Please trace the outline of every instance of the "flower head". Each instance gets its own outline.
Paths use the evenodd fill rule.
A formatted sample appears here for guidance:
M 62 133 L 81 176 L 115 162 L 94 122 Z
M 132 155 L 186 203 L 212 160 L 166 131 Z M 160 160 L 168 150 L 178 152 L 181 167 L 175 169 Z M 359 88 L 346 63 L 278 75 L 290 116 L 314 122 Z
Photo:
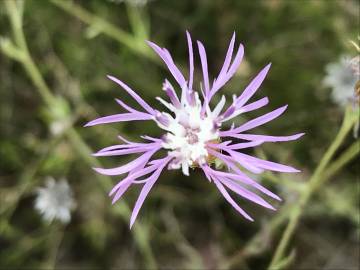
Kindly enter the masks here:
M 75 202 L 72 195 L 72 191 L 65 178 L 57 182 L 51 177 L 48 177 L 46 181 L 46 187 L 40 188 L 37 189 L 37 196 L 35 202 L 35 207 L 43 217 L 45 221 L 51 222 L 55 219 L 57 219 L 63 223 L 68 223 L 71 218 L 71 212 L 75 207 Z
M 117 98 L 116 102 L 128 112 L 104 117 L 89 122 L 86 126 L 125 121 L 141 121 L 148 120 L 153 121 L 165 132 L 161 138 L 155 138 L 147 136 L 141 136 L 146 142 L 132 142 L 118 136 L 125 143 L 104 148 L 93 155 L 98 156 L 115 156 L 140 153 L 140 156 L 127 164 L 112 169 L 94 168 L 97 172 L 106 175 L 128 175 L 110 191 L 114 203 L 119 199 L 129 187 L 135 184 L 144 184 L 131 215 L 130 227 L 132 226 L 147 195 L 165 167 L 169 169 L 181 169 L 184 175 L 190 175 L 190 168 L 201 168 L 207 179 L 214 184 L 229 203 L 247 219 L 253 220 L 231 197 L 228 190 L 232 191 L 240 196 L 270 209 L 274 209 L 271 205 L 250 189 L 259 191 L 275 199 L 280 200 L 278 196 L 259 184 L 244 173 L 243 169 L 258 174 L 266 170 L 294 173 L 299 171 L 292 167 L 260 159 L 241 152 L 241 149 L 250 148 L 266 142 L 275 142 L 297 140 L 303 133 L 287 136 L 272 136 L 244 133 L 279 117 L 288 107 L 284 106 L 236 127 L 232 125 L 230 129 L 223 129 L 223 124 L 237 116 L 257 109 L 267 105 L 268 101 L 267 97 L 252 102 L 248 102 L 260 86 L 270 68 L 270 64 L 263 68 L 239 96 L 234 95 L 230 106 L 224 109 L 226 100 L 224 95 L 215 107 L 210 106 L 213 97 L 234 75 L 242 60 L 244 52 L 244 47 L 240 44 L 235 53 L 235 34 L 233 35 L 222 67 L 217 77 L 210 83 L 205 49 L 201 42 L 197 41 L 202 69 L 203 79 L 200 89 L 193 86 L 194 63 L 193 44 L 189 33 L 187 31 L 187 39 L 189 51 L 189 76 L 188 81 L 175 64 L 168 50 L 151 42 L 147 42 L 165 63 L 177 84 L 176 88 L 180 89 L 180 97 L 176 92 L 174 86 L 166 79 L 162 88 L 169 100 L 168 102 L 157 96 L 158 101 L 167 108 L 169 112 L 161 112 L 153 108 L 125 83 L 112 76 L 107 77 L 122 87 L 142 107 L 141 111 L 134 109 Z M 226 171 L 216 170 L 212 165 L 216 159 L 225 164 Z M 165 157 L 158 159 L 152 159 L 155 153 L 164 149 Z M 233 140 L 239 141 L 233 144 Z
M 338 104 L 339 106 L 344 107 L 352 101 L 359 103 L 355 90 L 356 83 L 360 80 L 360 71 L 359 66 L 360 60 L 360 56 L 352 58 L 348 56 L 342 56 L 337 62 L 329 63 L 326 67 L 326 75 L 323 81 L 324 85 L 332 89 L 331 96 L 334 102 Z

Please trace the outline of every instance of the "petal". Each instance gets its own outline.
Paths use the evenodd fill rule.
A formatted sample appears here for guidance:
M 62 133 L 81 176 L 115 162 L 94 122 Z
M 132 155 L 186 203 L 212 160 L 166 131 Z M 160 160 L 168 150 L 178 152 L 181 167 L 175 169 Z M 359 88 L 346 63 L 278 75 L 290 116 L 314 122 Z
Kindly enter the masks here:
M 224 63 L 217 78 L 220 78 L 224 76 L 228 70 L 230 65 L 233 53 L 233 50 L 235 42 L 235 32 L 234 32 L 231 39 L 225 58 Z
M 117 98 L 115 98 L 116 102 L 125 109 L 129 111 L 130 112 L 135 112 L 139 113 L 139 111 L 138 111 L 124 103 L 123 101 Z
M 210 97 L 210 98 L 224 85 L 230 80 L 235 73 L 237 69 L 241 63 L 244 53 L 244 48 L 242 44 L 240 44 L 238 50 L 234 59 L 228 71 L 224 74 L 218 77 L 211 90 Z
M 258 89 L 262 83 L 266 76 L 270 68 L 271 64 L 271 63 L 261 70 L 257 76 L 253 79 L 240 96 L 237 100 L 237 104 L 236 102 L 237 107 L 240 107 L 244 105 L 254 94 Z
M 129 148 L 131 149 L 121 149 L 105 151 L 102 150 L 98 152 L 93 154 L 93 156 L 113 156 L 126 155 L 136 153 L 142 153 L 150 150 L 156 148 L 157 148 L 161 145 L 158 143 L 156 144 L 144 144 L 144 146 Z
M 221 183 L 217 180 L 214 181 L 214 182 L 219 190 L 227 201 L 242 215 L 247 219 L 251 221 L 255 221 L 234 201 L 226 190 Z
M 130 221 L 130 230 L 133 225 L 140 210 L 143 203 L 152 187 L 155 183 L 159 177 L 162 171 L 171 158 L 169 156 L 158 168 L 147 180 L 147 181 L 143 187 L 133 209 Z
M 189 32 L 187 30 L 186 32 L 188 45 L 189 55 L 189 76 L 188 89 L 192 89 L 193 82 L 194 64 L 193 50 L 191 37 Z
M 101 174 L 106 175 L 120 175 L 128 172 L 143 164 L 147 163 L 148 161 L 151 157 L 158 149 L 156 150 L 150 151 L 146 153 L 134 160 L 122 166 L 114 168 L 109 169 L 99 168 L 94 168 L 94 170 Z
M 207 58 L 205 49 L 203 45 L 200 41 L 197 41 L 198 48 L 201 62 L 202 66 L 203 78 L 205 94 L 208 98 L 210 89 L 209 83 L 209 79 L 207 62 Z
M 296 140 L 303 136 L 306 133 L 300 133 L 288 136 L 270 136 L 266 135 L 248 134 L 229 134 L 225 136 L 228 137 L 232 137 L 244 140 L 254 141 L 256 140 L 260 140 L 266 142 L 280 142 L 291 141 Z M 220 131 L 220 136 L 222 136 L 221 132 Z
M 108 78 L 118 84 L 130 95 L 149 113 L 152 114 L 154 114 L 154 109 L 147 103 L 133 90 L 130 87 L 120 80 L 110 75 L 107 75 Z
M 139 120 L 152 120 L 153 116 L 149 114 L 138 112 L 140 113 L 128 113 L 118 114 L 102 117 L 91 121 L 86 124 L 85 127 L 103 124 L 118 122 L 136 121 Z
M 150 41 L 147 41 L 148 45 L 156 52 L 165 63 L 173 76 L 180 86 L 181 87 L 183 87 L 186 83 L 186 82 L 184 77 L 180 71 L 176 66 L 173 61 L 171 56 L 169 52 L 165 49 L 160 48 L 159 46 L 154 43 Z
M 252 111 L 260 108 L 267 105 L 269 103 L 269 99 L 266 97 L 265 97 L 261 99 L 251 103 L 241 108 L 242 113 Z
M 284 165 L 282 164 L 269 161 L 260 159 L 252 156 L 241 153 L 238 153 L 239 155 L 240 156 L 246 160 L 252 163 L 257 167 L 262 168 L 268 170 L 282 172 L 293 173 L 300 172 L 300 171 L 290 166 Z
M 249 130 L 262 125 L 273 120 L 274 119 L 278 117 L 286 110 L 287 106 L 287 105 L 284 106 L 279 108 L 266 114 L 249 121 L 237 128 L 230 130 L 233 133 L 239 133 L 244 131 Z
M 281 198 L 255 181 L 249 177 L 238 168 L 235 164 L 236 161 L 232 161 L 229 157 L 212 150 L 211 149 L 210 153 L 215 156 L 222 160 L 227 166 L 228 168 L 233 170 L 236 174 L 232 173 L 223 172 L 217 171 L 213 171 L 217 174 L 221 176 L 224 176 L 228 178 L 242 182 L 242 183 L 250 185 L 255 188 L 267 195 L 277 200 L 281 201 Z
M 259 196 L 256 194 L 242 187 L 238 184 L 237 184 L 232 181 L 225 178 L 219 178 L 219 182 L 220 181 L 226 186 L 234 192 L 243 197 L 266 208 L 274 210 L 276 209 Z

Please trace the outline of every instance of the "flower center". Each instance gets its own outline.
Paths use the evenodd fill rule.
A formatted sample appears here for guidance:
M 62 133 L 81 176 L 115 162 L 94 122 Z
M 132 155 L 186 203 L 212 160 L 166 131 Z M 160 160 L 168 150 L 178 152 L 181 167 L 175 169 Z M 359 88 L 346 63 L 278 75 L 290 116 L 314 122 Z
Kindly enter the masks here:
M 199 142 L 198 133 L 201 130 L 199 129 L 193 129 L 189 128 L 187 129 L 186 130 L 186 134 L 187 142 L 190 144 L 194 144 Z

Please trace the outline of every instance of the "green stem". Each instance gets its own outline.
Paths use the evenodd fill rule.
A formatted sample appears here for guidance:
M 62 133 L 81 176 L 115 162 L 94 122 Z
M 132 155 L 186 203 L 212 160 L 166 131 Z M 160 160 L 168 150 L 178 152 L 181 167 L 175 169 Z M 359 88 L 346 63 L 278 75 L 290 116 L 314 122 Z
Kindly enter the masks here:
M 351 108 L 349 106 L 345 113 L 344 119 L 341 127 L 337 135 L 332 143 L 326 152 L 304 190 L 300 195 L 299 201 L 291 212 L 289 222 L 282 236 L 279 244 L 277 247 L 274 255 L 269 266 L 269 269 L 278 269 L 275 268 L 282 259 L 291 237 L 293 234 L 296 228 L 303 210 L 309 200 L 315 189 L 319 187 L 319 183 L 323 183 L 322 178 L 325 169 L 351 129 L 357 120 L 357 116 L 353 113 Z
M 320 182 L 319 180 L 319 186 L 325 181 L 330 178 L 336 173 L 350 161 L 357 156 L 360 152 L 360 140 L 358 140 L 353 143 L 341 156 L 329 165 L 321 180 Z
M 50 109 L 56 99 L 56 97 L 51 92 L 40 72 L 38 68 L 32 59 L 28 49 L 24 33 L 22 27 L 22 18 L 15 1 L 5 1 L 6 9 L 9 17 L 15 40 L 15 45 L 21 50 L 25 57 L 16 60 L 21 63 L 39 92 L 45 103 Z M 91 155 L 92 151 L 73 127 L 71 127 L 66 130 L 65 134 L 68 138 L 72 145 L 78 152 L 83 159 L 91 166 L 101 166 L 101 164 Z M 146 261 L 146 265 L 153 269 L 157 269 L 156 261 L 153 255 L 149 243 L 148 235 L 145 231 L 145 228 L 138 222 L 133 233 L 140 250 L 143 254 Z M 109 191 L 112 185 L 111 178 L 97 175 L 100 181 L 99 182 L 106 193 Z M 124 220 L 128 221 L 130 214 L 130 210 L 127 204 L 124 202 L 119 206 L 122 207 L 121 215 Z M 61 2 L 68 3 L 67 1 L 63 1 Z
M 148 48 L 144 46 L 139 44 L 136 39 L 130 34 L 120 29 L 119 28 L 98 16 L 94 15 L 71 1 L 57 0 L 50 0 L 53 4 L 67 12 L 98 31 L 103 33 L 125 45 L 131 50 L 144 56 L 151 60 L 156 61 L 155 57 Z

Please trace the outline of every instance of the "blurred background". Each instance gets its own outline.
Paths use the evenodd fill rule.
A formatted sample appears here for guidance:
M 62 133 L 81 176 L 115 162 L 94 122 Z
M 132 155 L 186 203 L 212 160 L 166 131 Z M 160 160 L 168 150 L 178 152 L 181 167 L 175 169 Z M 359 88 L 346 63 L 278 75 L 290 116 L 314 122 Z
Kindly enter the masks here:
M 265 269 L 269 267 L 275 269 L 359 269 L 359 145 L 357 125 L 358 103 L 355 89 L 359 74 L 359 2 L 350 0 L 252 0 L 200 1 L 134 0 L 26 0 L 1 0 L 0 8 L 0 269 Z M 107 73 L 116 76 L 131 86 L 155 108 L 162 109 L 154 97 L 164 95 L 161 88 L 164 79 L 171 76 L 144 41 L 149 39 L 170 50 L 175 61 L 186 75 L 189 64 L 185 30 L 190 31 L 194 40 L 202 40 L 207 50 L 210 75 L 215 76 L 221 67 L 232 33 L 236 32 L 237 41 L 245 45 L 245 57 L 235 77 L 222 90 L 229 100 L 232 94 L 239 94 L 262 67 L 271 62 L 273 66 L 256 97 L 270 97 L 270 103 L 266 108 L 236 119 L 237 124 L 288 103 L 289 109 L 281 118 L 255 130 L 257 134 L 284 135 L 305 132 L 305 136 L 295 142 L 266 144 L 249 153 L 301 169 L 299 174 L 262 174 L 256 179 L 284 199 L 281 203 L 272 201 L 278 211 L 269 211 L 240 198 L 239 203 L 256 221 L 248 222 L 232 208 L 198 170 L 192 171 L 190 177 L 186 177 L 179 171 L 165 171 L 147 199 L 133 228 L 129 231 L 129 214 L 140 191 L 138 187 L 131 188 L 118 204 L 112 205 L 108 193 L 119 179 L 99 176 L 90 168 L 96 166 L 110 167 L 128 162 L 132 157 L 93 158 L 90 154 L 104 147 L 118 143 L 117 134 L 138 142 L 141 135 L 161 136 L 161 131 L 148 122 L 131 122 L 84 128 L 85 123 L 98 117 L 122 112 L 113 98 L 120 97 L 129 104 L 133 104 L 124 91 L 106 78 Z M 57 202 L 64 202 L 65 214 L 58 217 L 46 216 L 46 191 L 58 195 Z M 290 220 L 296 224 L 288 240 L 283 237 Z M 196 55 L 196 79 L 198 84 L 202 75 Z M 280 257 L 275 258 L 280 242 L 287 244 Z

